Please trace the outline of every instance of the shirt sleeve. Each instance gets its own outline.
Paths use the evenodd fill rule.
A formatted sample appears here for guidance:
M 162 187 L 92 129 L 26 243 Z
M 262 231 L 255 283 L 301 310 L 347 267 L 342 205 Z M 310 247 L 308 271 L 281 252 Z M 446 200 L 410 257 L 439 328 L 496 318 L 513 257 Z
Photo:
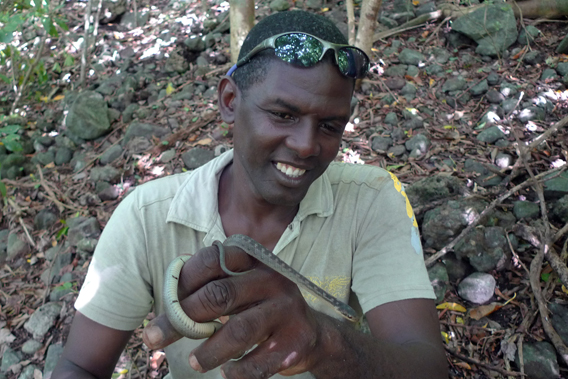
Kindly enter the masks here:
M 359 200 L 367 204 L 368 211 L 361 225 L 353 259 L 352 288 L 356 295 L 364 313 L 380 305 L 394 301 L 417 298 L 435 299 L 434 293 L 425 267 L 417 223 L 413 212 L 403 187 L 399 180 L 392 174 L 386 174 L 378 191 L 369 191 L 369 195 Z
M 120 330 L 133 330 L 140 325 L 151 309 L 153 302 L 151 279 L 148 267 L 146 241 L 142 215 L 136 204 L 137 196 L 136 190 L 122 201 L 113 214 L 103 231 L 98 243 L 84 283 L 74 307 L 89 318 L 103 325 Z

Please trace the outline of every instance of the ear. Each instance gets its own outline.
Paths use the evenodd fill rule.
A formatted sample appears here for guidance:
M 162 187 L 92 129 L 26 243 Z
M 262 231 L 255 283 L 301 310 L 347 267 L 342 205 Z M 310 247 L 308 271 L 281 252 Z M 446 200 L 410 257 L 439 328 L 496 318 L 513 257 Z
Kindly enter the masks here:
M 224 122 L 228 124 L 234 123 L 236 106 L 240 98 L 240 92 L 236 84 L 232 78 L 225 75 L 220 81 L 218 85 L 218 101 L 219 111 Z

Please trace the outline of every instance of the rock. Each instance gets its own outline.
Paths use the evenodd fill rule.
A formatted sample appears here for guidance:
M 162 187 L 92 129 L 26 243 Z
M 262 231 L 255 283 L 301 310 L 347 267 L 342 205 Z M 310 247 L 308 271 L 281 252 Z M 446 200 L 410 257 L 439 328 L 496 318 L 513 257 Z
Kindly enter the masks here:
M 495 163 L 498 167 L 502 169 L 507 168 L 512 165 L 513 161 L 513 159 L 511 155 L 504 153 L 498 153 L 496 157 L 495 158 Z
M 394 112 L 390 112 L 385 116 L 384 123 L 390 125 L 395 126 L 398 124 L 399 120 L 397 114 Z
M 192 148 L 192 149 L 183 154 L 182 155 L 182 159 L 187 169 L 192 170 L 201 166 L 213 159 L 215 157 L 214 152 L 206 149 L 200 148 Z
M 322 1 L 320 0 L 306 0 L 305 2 L 305 6 L 309 9 L 320 9 L 322 5 Z
M 42 210 L 35 216 L 34 221 L 34 226 L 36 231 L 43 230 L 47 230 L 51 228 L 55 224 L 59 221 L 59 217 L 53 211 L 48 208 Z
M 423 14 L 431 13 L 436 11 L 437 10 L 436 5 L 434 2 L 427 2 L 418 6 L 415 13 L 417 17 Z
M 509 98 L 511 99 L 506 99 L 501 103 L 501 107 L 506 115 L 507 114 L 508 114 L 514 110 L 519 103 L 518 99 L 514 98 Z
M 448 274 L 445 266 L 441 263 L 437 263 L 428 269 L 428 275 L 435 293 L 436 297 L 436 303 L 442 302 L 444 298 L 449 280 Z
M 508 4 L 489 4 L 456 19 L 452 25 L 452 30 L 462 33 L 479 43 L 475 53 L 483 55 L 495 56 L 504 51 L 516 41 L 518 35 L 516 25 L 516 21 L 512 7 Z
M 176 154 L 176 150 L 175 149 L 171 149 L 166 151 L 165 151 L 160 155 L 159 159 L 160 163 L 167 163 L 171 161 L 175 158 Z
M 108 106 L 102 95 L 96 92 L 90 91 L 84 91 L 78 95 L 71 106 L 65 119 L 65 123 L 68 130 L 74 135 L 85 140 L 90 140 L 95 139 L 107 133 L 110 129 L 110 122 L 108 118 Z
M 121 172 L 117 169 L 111 166 L 107 165 L 102 167 L 96 167 L 92 168 L 90 174 L 89 179 L 94 182 L 103 181 L 113 183 L 118 181 L 121 177 Z
M 120 190 L 114 185 L 109 185 L 108 187 L 102 190 L 97 192 L 97 194 L 101 200 L 102 201 L 110 201 L 115 200 L 119 197 L 120 193 Z
M 488 76 L 487 79 L 489 85 L 494 86 L 500 83 L 501 79 L 498 74 L 492 71 Z
M 150 139 L 154 136 L 160 138 L 168 134 L 170 129 L 166 128 L 160 127 L 156 125 L 143 123 L 133 122 L 135 123 L 130 124 L 125 133 L 122 143 L 124 147 L 132 138 L 137 137 L 142 137 Z
M 399 55 L 399 59 L 401 63 L 408 65 L 413 65 L 418 67 L 419 63 L 424 63 L 426 60 L 425 56 L 423 55 L 418 51 L 406 48 L 404 49 L 403 49 Z
M 557 64 L 556 70 L 560 76 L 564 76 L 568 74 L 568 62 L 562 62 Z
M 535 27 L 531 25 L 526 26 L 520 30 L 517 40 L 517 42 L 522 45 L 527 45 L 534 42 L 535 38 L 540 34 L 540 30 Z
M 460 297 L 475 304 L 482 304 L 488 302 L 493 296 L 496 285 L 496 281 L 492 275 L 485 273 L 475 272 L 464 279 L 458 286 L 458 293 Z
M 559 378 L 560 373 L 555 350 L 551 344 L 547 342 L 525 342 L 523 345 L 523 360 L 525 373 L 529 379 L 546 379 Z M 520 367 L 520 360 L 517 352 L 515 361 L 518 367 Z
M 129 123 L 132 121 L 134 113 L 139 109 L 139 105 L 137 104 L 129 104 L 122 113 L 122 121 L 125 123 Z
M 454 48 L 460 48 L 464 46 L 470 46 L 475 45 L 475 42 L 470 38 L 453 30 L 446 34 L 446 39 L 449 45 Z
M 395 145 L 391 147 L 387 150 L 388 155 L 389 154 L 393 154 L 395 156 L 399 157 L 403 155 L 407 152 L 405 147 L 402 145 Z
M 457 243 L 454 249 L 456 257 L 460 259 L 466 258 L 475 269 L 480 272 L 487 272 L 496 269 L 502 268 L 505 262 L 506 257 L 504 251 L 507 247 L 507 241 L 505 237 L 504 229 L 500 227 L 488 227 L 484 228 L 476 228 L 466 235 L 461 241 Z
M 518 90 L 516 86 L 516 85 L 509 83 L 505 82 L 500 85 L 500 87 L 499 92 L 505 97 L 514 97 L 518 94 Z
M 205 43 L 202 37 L 201 37 L 197 35 L 193 35 L 184 40 L 184 44 L 190 52 L 196 52 L 198 53 L 205 50 Z
M 446 49 L 439 47 L 436 47 L 432 48 L 431 53 L 434 57 L 435 61 L 440 64 L 445 64 L 448 62 L 451 55 L 450 54 Z
M 470 89 L 470 93 L 474 96 L 480 96 L 484 94 L 488 91 L 488 80 L 484 79 Z
M 18 363 L 22 360 L 23 356 L 21 352 L 15 351 L 8 347 L 7 347 L 3 354 L 2 358 L 2 362 L 0 366 L 0 372 L 5 373 L 8 371 L 9 367 Z
M 555 303 L 549 303 L 548 307 L 551 313 L 551 321 L 552 325 L 561 338 L 564 344 L 568 344 L 568 306 L 563 306 L 559 304 Z
M 189 68 L 189 62 L 181 55 L 176 51 L 172 51 L 169 56 L 167 60 L 166 59 L 165 69 L 167 73 L 175 73 L 182 74 L 186 72 Z
M 472 270 L 471 266 L 461 259 L 457 259 L 453 253 L 447 253 L 442 259 L 442 261 L 445 265 L 448 276 L 450 281 L 455 283 L 459 281 L 469 274 Z
M 55 367 L 57 363 L 62 355 L 64 348 L 61 343 L 57 343 L 49 346 L 48 350 L 46 355 L 44 368 L 43 375 L 44 378 L 49 378 Z
M 556 53 L 561 54 L 568 54 L 568 35 L 566 35 L 566 36 L 561 42 L 558 46 L 556 50 Z
M 495 175 L 491 172 L 482 164 L 471 159 L 466 159 L 464 166 L 464 170 L 467 172 L 473 172 L 479 174 L 474 179 L 477 184 L 481 186 L 486 187 L 495 186 L 501 183 L 501 178 Z M 491 176 L 491 179 L 487 179 Z M 498 169 L 497 167 L 494 168 Z
M 463 77 L 459 76 L 457 77 L 448 79 L 444 84 L 443 83 L 442 90 L 443 92 L 458 91 L 465 89 L 467 85 L 467 83 Z
M 85 252 L 92 253 L 93 253 L 97 245 L 98 241 L 97 239 L 93 238 L 85 238 L 81 240 L 80 240 L 77 245 L 77 249 L 78 249 Z
M 477 135 L 477 140 L 488 143 L 493 143 L 499 139 L 507 137 L 505 135 L 499 126 L 493 126 L 484 130 Z
M 39 164 L 43 166 L 45 166 L 51 163 L 54 163 L 55 157 L 54 153 L 50 151 L 46 152 L 44 152 L 36 153 L 34 157 L 32 159 L 32 163 L 35 164 Z
M 407 65 L 394 65 L 387 67 L 385 70 L 384 75 L 388 77 L 404 77 L 407 71 L 408 67 Z
M 544 181 L 544 193 L 546 198 L 552 199 L 559 198 L 568 194 L 568 172 L 563 172 L 558 176 L 548 180 Z
M 36 370 L 40 371 L 36 365 L 30 364 L 24 368 L 18 377 L 18 379 L 34 379 L 34 371 Z
M 564 196 L 556 201 L 554 203 L 550 208 L 551 213 L 554 218 L 561 221 L 565 223 L 568 222 L 568 195 Z
M 57 150 L 54 161 L 56 165 L 60 166 L 64 164 L 66 164 L 70 162 L 73 156 L 73 151 L 70 149 L 66 147 L 61 147 L 57 149 Z
M 486 99 L 487 99 L 489 103 L 496 104 L 500 104 L 505 98 L 499 91 L 492 89 L 486 92 Z
M 392 29 L 397 27 L 398 26 L 398 22 L 384 15 L 381 15 L 379 18 L 379 24 L 387 28 L 388 29 Z
M 41 278 L 43 282 L 49 285 L 53 283 L 55 279 L 59 278 L 60 272 L 64 267 L 72 263 L 72 253 L 61 253 L 56 256 L 52 268 L 47 269 L 42 273 Z
M 143 27 L 148 21 L 150 16 L 149 12 L 143 12 L 137 11 L 137 17 L 134 16 L 134 12 L 130 12 L 123 14 L 122 19 L 121 17 L 120 25 L 125 27 L 129 29 L 132 29 L 136 27 Z
M 405 79 L 401 77 L 390 77 L 385 79 L 385 85 L 391 90 L 398 90 L 404 87 L 406 83 Z
M 529 52 L 523 57 L 523 62 L 524 62 L 529 65 L 536 65 L 540 63 L 544 62 L 544 58 L 543 54 L 539 51 L 535 50 L 533 50 Z
M 147 138 L 138 136 L 133 138 L 129 141 L 125 147 L 125 151 L 126 150 L 131 154 L 141 154 L 151 149 L 153 145 L 152 144 Z
M 434 176 L 426 177 L 406 187 L 406 193 L 412 206 L 420 206 L 429 204 L 435 201 L 459 195 L 464 193 L 465 188 L 460 180 L 453 176 L 441 175 L 436 175 Z
M 528 201 L 515 201 L 514 204 L 513 212 L 516 218 L 519 219 L 525 218 L 525 219 L 537 217 L 540 215 L 540 209 L 539 205 Z
M 374 136 L 372 140 L 371 145 L 371 149 L 374 151 L 378 152 L 382 152 L 387 151 L 389 147 L 393 145 L 393 141 L 391 137 Z
M 67 220 L 67 225 L 69 226 L 68 233 L 68 240 L 71 245 L 76 246 L 82 238 L 97 238 L 100 234 L 101 230 L 100 225 L 97 219 L 93 217 L 89 218 L 81 217 L 78 217 Z
M 14 179 L 23 175 L 22 170 L 19 169 L 28 161 L 24 155 L 19 153 L 13 153 L 8 155 L 3 160 L 1 165 L 0 174 L 1 178 Z
M 409 101 L 410 101 L 414 99 L 417 92 L 417 88 L 412 84 L 410 83 L 406 83 L 404 87 L 401 89 L 400 94 L 404 96 Z
M 120 117 L 121 116 L 121 112 L 118 110 L 113 108 L 109 108 L 108 110 L 108 114 L 109 122 L 111 122 L 111 123 L 118 120 Z
M 405 130 L 419 129 L 422 128 L 424 123 L 422 118 L 418 116 L 416 116 L 404 122 L 402 126 Z
M 532 121 L 533 120 L 544 121 L 546 114 L 545 110 L 539 107 L 534 106 L 530 106 L 522 110 L 521 111 L 518 116 L 519 121 L 524 122 Z
M 413 77 L 417 77 L 418 76 L 420 72 L 418 67 L 416 66 L 409 65 L 407 69 L 406 75 L 409 76 Z
M 49 298 L 51 302 L 55 302 L 62 301 L 67 294 L 72 293 L 73 293 L 73 289 L 69 288 L 65 288 L 61 286 L 57 287 L 55 287 L 51 292 Z
M 32 339 L 30 339 L 23 344 L 21 348 L 21 351 L 26 354 L 33 354 L 37 351 L 43 347 L 42 343 Z
M 7 244 L 7 259 L 12 260 L 16 258 L 24 256 L 30 252 L 30 248 L 28 244 L 20 239 L 16 233 L 11 233 L 8 237 Z
M 57 317 L 58 317 L 62 307 L 60 303 L 54 303 L 50 302 L 45 304 L 37 309 L 30 317 L 28 321 L 24 324 L 24 328 L 30 333 L 31 333 L 34 339 L 38 340 L 42 340 L 48 331 L 55 323 Z
M 550 80 L 554 80 L 558 78 L 558 75 L 554 69 L 550 68 L 545 68 L 547 69 L 543 70 L 540 80 L 545 81 Z
M 287 0 L 272 0 L 269 5 L 270 9 L 274 12 L 287 11 L 290 7 L 290 5 Z
M 101 156 L 99 160 L 99 162 L 103 165 L 107 165 L 112 162 L 114 161 L 122 155 L 123 150 L 121 146 L 117 144 L 117 145 L 112 146 L 106 150 L 105 151 Z
M 425 135 L 421 134 L 417 134 L 409 140 L 405 142 L 405 146 L 407 150 L 411 152 L 410 157 L 419 157 L 425 155 L 431 143 L 429 139 Z

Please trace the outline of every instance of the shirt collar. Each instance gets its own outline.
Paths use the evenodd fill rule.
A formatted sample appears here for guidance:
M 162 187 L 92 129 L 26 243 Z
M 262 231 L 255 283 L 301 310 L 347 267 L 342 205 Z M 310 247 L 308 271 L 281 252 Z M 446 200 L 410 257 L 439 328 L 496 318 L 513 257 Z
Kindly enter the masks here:
M 178 189 L 172 201 L 167 215 L 166 222 L 175 222 L 203 232 L 209 232 L 213 227 L 219 218 L 218 207 L 218 189 L 220 176 L 223 170 L 233 159 L 233 150 L 230 150 L 220 156 L 188 174 L 188 176 Z M 327 217 L 333 213 L 333 195 L 330 182 L 326 171 L 311 186 L 300 204 L 299 210 L 294 221 L 301 221 L 308 216 L 314 214 L 320 217 Z

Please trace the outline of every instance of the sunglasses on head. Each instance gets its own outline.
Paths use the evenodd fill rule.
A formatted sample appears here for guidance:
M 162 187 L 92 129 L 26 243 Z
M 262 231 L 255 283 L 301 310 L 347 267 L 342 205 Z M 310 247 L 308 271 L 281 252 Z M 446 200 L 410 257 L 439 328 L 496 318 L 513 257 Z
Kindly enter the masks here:
M 288 63 L 305 67 L 312 67 L 322 60 L 326 52 L 330 49 L 334 51 L 336 63 L 341 73 L 346 76 L 351 78 L 358 79 L 363 78 L 369 70 L 369 57 L 360 49 L 349 45 L 337 44 L 331 43 L 309 34 L 301 32 L 288 32 L 275 35 L 265 40 L 255 47 L 232 67 L 227 74 L 229 76 L 238 68 L 249 62 L 258 53 L 266 49 L 274 49 L 275 56 Z

